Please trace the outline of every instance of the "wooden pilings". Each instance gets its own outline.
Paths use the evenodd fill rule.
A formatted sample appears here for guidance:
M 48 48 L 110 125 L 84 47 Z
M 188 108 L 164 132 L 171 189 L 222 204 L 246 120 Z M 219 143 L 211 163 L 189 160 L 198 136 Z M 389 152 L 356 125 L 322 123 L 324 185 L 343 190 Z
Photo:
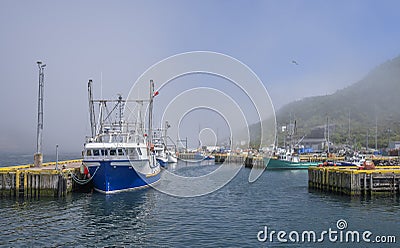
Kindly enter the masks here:
M 264 161 L 263 157 L 256 156 L 240 155 L 215 154 L 214 153 L 215 163 L 232 163 L 245 165 L 247 167 L 256 167 L 261 168 L 265 167 Z M 183 160 L 195 160 L 195 154 L 193 153 L 182 153 L 178 155 L 178 157 Z
M 372 170 L 358 170 L 357 167 L 310 167 L 308 170 L 308 178 L 309 188 L 330 192 L 335 192 L 350 195 L 375 194 L 383 193 L 390 194 L 400 194 L 400 166 L 392 167 L 387 167 L 378 167 L 378 169 Z
M 195 160 L 195 153 L 179 153 L 178 156 L 179 159 L 184 160 Z
M 217 154 L 215 155 L 215 159 L 216 163 L 218 160 L 220 163 L 224 162 L 228 163 L 245 164 L 247 156 L 243 155 L 233 155 L 221 154 Z M 247 163 L 249 164 L 250 162 L 248 159 Z
M 74 160 L 72 161 L 67 161 L 58 163 L 70 168 L 60 169 L 58 170 L 51 167 L 52 163 L 48 163 L 49 167 L 31 168 L 31 165 L 24 166 L 4 167 L 0 167 L 0 197 L 19 197 L 36 198 L 48 196 L 53 197 L 63 197 L 77 188 L 79 187 L 73 180 L 70 174 L 80 175 L 79 160 Z

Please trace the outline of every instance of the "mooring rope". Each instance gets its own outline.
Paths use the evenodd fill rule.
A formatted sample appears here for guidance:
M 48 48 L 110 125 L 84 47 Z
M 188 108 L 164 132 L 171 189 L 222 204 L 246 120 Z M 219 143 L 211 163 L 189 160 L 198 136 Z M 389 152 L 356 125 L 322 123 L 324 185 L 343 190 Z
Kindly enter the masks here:
M 79 184 L 82 185 L 89 183 L 93 178 L 95 175 L 97 171 L 100 167 L 102 165 L 99 165 L 96 169 L 94 173 L 89 179 L 85 180 L 77 178 L 76 175 L 71 172 L 70 173 L 71 176 L 74 181 Z

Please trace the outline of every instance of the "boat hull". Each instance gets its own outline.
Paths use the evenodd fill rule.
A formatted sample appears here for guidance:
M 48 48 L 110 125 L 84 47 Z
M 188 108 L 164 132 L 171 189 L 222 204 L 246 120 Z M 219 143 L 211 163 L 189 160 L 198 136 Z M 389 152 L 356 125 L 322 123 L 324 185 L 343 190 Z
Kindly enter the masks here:
M 158 157 L 156 158 L 157 162 L 161 165 L 159 166 L 166 167 L 168 164 L 168 159 L 166 158 L 162 158 Z
M 166 156 L 168 157 L 168 163 L 177 163 L 177 157 L 170 155 Z
M 294 162 L 276 159 L 270 158 L 269 160 L 265 158 L 264 159 L 264 163 L 266 166 L 266 168 L 270 170 L 275 169 L 279 170 L 280 169 L 307 169 L 311 166 L 318 166 L 318 162 Z
M 203 159 L 206 160 L 214 160 L 215 158 L 215 157 L 210 155 L 208 156 L 207 156 Z
M 107 194 L 133 190 L 148 187 L 153 184 L 160 180 L 160 170 L 156 173 L 146 175 L 136 171 L 130 164 L 129 160 L 125 161 L 96 161 L 98 162 L 90 161 L 84 162 L 87 166 L 92 177 L 93 184 L 96 191 Z
M 203 160 L 214 160 L 215 158 L 215 157 L 211 155 L 207 155 L 200 153 L 196 153 L 194 156 L 194 160 L 202 161 Z

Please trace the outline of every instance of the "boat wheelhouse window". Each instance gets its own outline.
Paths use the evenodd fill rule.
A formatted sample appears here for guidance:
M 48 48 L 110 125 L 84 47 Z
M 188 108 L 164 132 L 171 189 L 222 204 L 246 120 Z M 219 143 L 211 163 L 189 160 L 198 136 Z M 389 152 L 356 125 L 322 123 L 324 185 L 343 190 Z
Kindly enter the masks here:
M 123 156 L 124 154 L 124 153 L 123 149 L 117 149 L 118 154 L 119 156 Z
M 137 150 L 133 148 L 134 149 L 127 149 L 129 158 L 133 159 L 137 159 L 139 158 Z
M 100 154 L 100 150 L 93 150 L 93 155 L 95 156 L 99 156 Z
M 111 149 L 110 151 L 109 149 L 110 156 L 116 156 L 117 155 L 117 151 L 115 149 Z
M 92 156 L 92 150 L 87 150 L 86 152 L 86 156 Z
M 107 150 L 103 149 L 101 151 L 101 155 L 103 156 L 107 156 Z
M 112 141 L 119 143 L 123 142 L 123 137 L 119 135 L 118 136 L 114 136 L 114 140 Z
M 142 152 L 140 148 L 137 148 L 137 150 L 140 156 L 142 155 Z

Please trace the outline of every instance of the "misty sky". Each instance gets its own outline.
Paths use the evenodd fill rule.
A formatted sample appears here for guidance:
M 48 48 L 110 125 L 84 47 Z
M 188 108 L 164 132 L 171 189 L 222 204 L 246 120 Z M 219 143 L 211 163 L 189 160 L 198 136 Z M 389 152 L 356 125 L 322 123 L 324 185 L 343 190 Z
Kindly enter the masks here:
M 329 94 L 359 80 L 377 65 L 400 54 L 399 1 L 348 1 L 342 0 L 316 1 L 157 1 L 25 1 L 1 0 L 0 5 L 0 73 L 1 77 L 0 106 L 1 121 L 0 126 L 0 152 L 15 152 L 34 153 L 35 149 L 38 78 L 37 59 L 46 63 L 45 76 L 44 151 L 50 153 L 55 150 L 55 145 L 59 143 L 61 152 L 78 152 L 82 149 L 85 135 L 89 135 L 87 92 L 87 81 L 91 78 L 95 83 L 95 95 L 100 96 L 100 75 L 102 74 L 103 96 L 113 98 L 118 93 L 126 96 L 135 80 L 149 67 L 160 60 L 178 53 L 200 50 L 214 51 L 232 56 L 249 66 L 262 80 L 270 95 L 276 110 L 291 101 L 300 99 L 307 96 Z

